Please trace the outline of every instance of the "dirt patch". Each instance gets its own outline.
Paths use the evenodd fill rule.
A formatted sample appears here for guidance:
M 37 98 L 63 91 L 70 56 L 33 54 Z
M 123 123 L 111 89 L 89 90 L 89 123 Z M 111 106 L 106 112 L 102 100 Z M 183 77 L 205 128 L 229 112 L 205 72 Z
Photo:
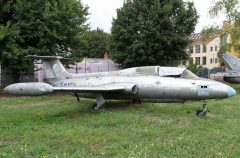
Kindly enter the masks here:
M 0 98 L 6 97 L 5 98 L 15 97 L 19 97 L 19 96 L 7 94 L 1 91 L 0 92 Z

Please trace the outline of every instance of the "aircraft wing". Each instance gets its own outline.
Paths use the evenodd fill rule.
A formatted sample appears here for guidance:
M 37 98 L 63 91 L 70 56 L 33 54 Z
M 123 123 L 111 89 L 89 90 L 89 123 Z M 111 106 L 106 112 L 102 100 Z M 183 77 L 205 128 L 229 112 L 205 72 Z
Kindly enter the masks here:
M 53 90 L 56 91 L 69 92 L 86 93 L 98 93 L 115 92 L 123 92 L 127 93 L 136 94 L 137 92 L 137 86 L 135 84 L 127 83 L 117 83 L 113 84 L 108 84 L 100 86 L 84 87 L 53 87 Z

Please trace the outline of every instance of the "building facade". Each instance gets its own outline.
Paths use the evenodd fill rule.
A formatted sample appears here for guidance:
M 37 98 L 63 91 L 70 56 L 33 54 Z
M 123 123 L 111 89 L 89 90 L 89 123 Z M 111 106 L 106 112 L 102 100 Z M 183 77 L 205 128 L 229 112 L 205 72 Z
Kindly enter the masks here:
M 218 56 L 219 50 L 221 54 L 222 53 L 228 53 L 233 55 L 237 57 L 239 53 L 235 51 L 233 47 L 228 44 L 231 44 L 231 35 L 223 32 L 221 35 L 210 36 L 208 39 L 203 39 L 201 33 L 195 33 L 191 34 L 189 38 L 191 41 L 191 43 L 187 50 L 188 53 L 191 58 L 190 57 L 190 61 L 194 64 L 196 64 L 205 68 L 211 69 L 220 67 L 221 62 L 219 61 Z M 222 30 L 226 30 L 235 26 L 231 24 L 231 23 L 227 21 L 223 21 Z
M 190 36 L 191 44 L 188 48 L 187 50 L 189 55 L 190 55 L 190 62 L 193 62 L 191 63 L 196 64 L 205 68 L 211 69 L 216 67 L 220 67 L 220 63 L 217 54 L 220 48 L 221 38 L 218 36 L 213 37 L 209 37 L 208 39 L 203 40 L 202 35 L 201 33 L 195 33 Z

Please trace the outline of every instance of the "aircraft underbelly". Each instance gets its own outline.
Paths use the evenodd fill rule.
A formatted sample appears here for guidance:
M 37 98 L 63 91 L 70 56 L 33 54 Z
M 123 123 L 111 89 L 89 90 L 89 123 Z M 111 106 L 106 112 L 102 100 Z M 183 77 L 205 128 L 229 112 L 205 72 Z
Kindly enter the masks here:
M 240 82 L 240 76 L 224 76 L 224 81 L 231 83 L 234 83 L 239 84 Z

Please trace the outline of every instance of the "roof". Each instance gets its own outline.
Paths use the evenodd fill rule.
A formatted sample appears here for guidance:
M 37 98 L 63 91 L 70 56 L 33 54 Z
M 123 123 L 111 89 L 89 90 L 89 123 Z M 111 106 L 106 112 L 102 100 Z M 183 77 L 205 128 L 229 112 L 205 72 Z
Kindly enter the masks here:
M 192 34 L 188 37 L 192 40 L 197 40 L 201 39 L 202 35 L 201 37 L 201 33 L 194 33 Z
M 206 44 L 210 43 L 210 42 L 216 38 L 216 36 L 211 36 L 208 38 L 204 40 L 202 36 L 202 33 L 192 33 L 189 37 L 189 38 L 191 41 L 192 45 L 205 43 Z

